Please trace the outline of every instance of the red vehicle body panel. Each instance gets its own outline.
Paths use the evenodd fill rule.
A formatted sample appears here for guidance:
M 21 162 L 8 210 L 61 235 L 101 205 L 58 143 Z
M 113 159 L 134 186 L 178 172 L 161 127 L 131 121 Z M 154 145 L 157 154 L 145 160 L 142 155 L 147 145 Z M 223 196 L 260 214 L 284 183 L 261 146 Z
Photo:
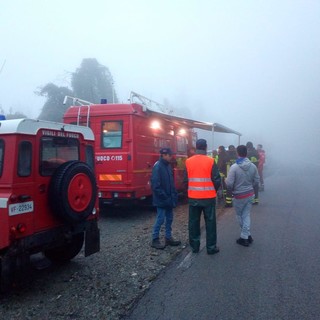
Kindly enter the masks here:
M 185 161 L 188 156 L 188 150 L 195 145 L 196 135 L 192 127 L 177 118 L 146 110 L 141 104 L 132 103 L 128 104 L 93 104 L 89 106 L 71 106 L 64 115 L 64 122 L 71 124 L 88 125 L 94 133 L 96 142 L 95 147 L 95 160 L 96 176 L 101 204 L 124 203 L 124 200 L 142 200 L 152 195 L 150 181 L 153 166 L 159 158 L 159 150 L 163 147 L 170 147 L 175 153 L 173 164 L 175 181 L 178 191 L 183 191 L 183 174 L 185 167 Z M 115 130 L 119 136 L 110 139 L 116 141 L 116 145 L 109 144 L 103 139 L 108 139 L 109 131 L 105 130 L 106 126 L 110 128 L 118 126 L 119 131 Z M 154 126 L 156 121 L 159 126 Z
M 3 169 L 0 175 L 0 250 L 6 250 L 20 239 L 26 238 L 36 234 L 44 233 L 48 230 L 52 230 L 65 224 L 52 210 L 48 204 L 48 191 L 51 175 L 41 175 L 40 172 L 42 165 L 39 152 L 40 148 L 40 139 L 43 137 L 76 137 L 79 142 L 79 160 L 85 161 L 85 146 L 94 146 L 94 139 L 93 135 L 86 139 L 77 129 L 75 132 L 67 131 L 71 128 L 63 128 L 64 124 L 60 124 L 60 130 L 55 122 L 50 129 L 50 126 L 32 130 L 32 126 L 37 125 L 37 120 L 21 119 L 16 121 L 30 121 L 30 131 L 37 131 L 32 134 L 27 132 L 2 132 L 2 130 L 7 124 L 8 120 L 0 121 L 0 142 L 3 142 L 4 148 L 1 149 L 1 167 Z M 19 153 L 18 149 L 21 143 L 30 143 L 31 147 L 31 159 L 30 174 L 25 176 L 18 172 Z M 96 215 L 91 215 L 88 219 L 98 219 L 98 203 L 96 200 Z M 17 231 L 22 225 L 24 230 Z

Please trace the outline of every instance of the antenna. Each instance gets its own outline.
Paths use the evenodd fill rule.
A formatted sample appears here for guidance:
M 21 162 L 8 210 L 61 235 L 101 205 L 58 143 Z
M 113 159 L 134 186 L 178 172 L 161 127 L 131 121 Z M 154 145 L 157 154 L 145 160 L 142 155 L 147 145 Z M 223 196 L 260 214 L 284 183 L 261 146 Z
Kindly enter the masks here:
M 6 59 L 5 59 L 2 65 L 0 71 L 0 75 L 6 63 Z

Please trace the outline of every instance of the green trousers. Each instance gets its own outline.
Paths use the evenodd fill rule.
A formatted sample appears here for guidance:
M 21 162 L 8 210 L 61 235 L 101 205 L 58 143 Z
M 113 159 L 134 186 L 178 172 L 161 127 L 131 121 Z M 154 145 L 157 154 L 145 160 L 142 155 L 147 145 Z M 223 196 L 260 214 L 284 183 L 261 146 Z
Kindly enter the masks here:
M 204 199 L 189 199 L 189 242 L 191 247 L 194 251 L 198 251 L 200 246 L 200 238 L 201 234 L 200 227 L 201 215 L 203 211 L 204 216 L 206 231 L 206 244 L 207 252 L 212 251 L 215 247 L 217 242 L 216 221 L 216 198 Z

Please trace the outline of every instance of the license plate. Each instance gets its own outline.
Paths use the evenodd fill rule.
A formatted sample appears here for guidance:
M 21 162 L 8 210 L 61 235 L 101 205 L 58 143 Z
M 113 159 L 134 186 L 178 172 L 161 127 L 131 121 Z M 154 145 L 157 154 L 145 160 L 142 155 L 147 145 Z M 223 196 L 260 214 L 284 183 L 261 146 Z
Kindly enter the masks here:
M 34 202 L 32 201 L 27 201 L 29 202 L 25 202 L 16 204 L 10 204 L 9 207 L 9 216 L 13 216 L 15 215 L 22 214 L 35 211 L 34 210 Z

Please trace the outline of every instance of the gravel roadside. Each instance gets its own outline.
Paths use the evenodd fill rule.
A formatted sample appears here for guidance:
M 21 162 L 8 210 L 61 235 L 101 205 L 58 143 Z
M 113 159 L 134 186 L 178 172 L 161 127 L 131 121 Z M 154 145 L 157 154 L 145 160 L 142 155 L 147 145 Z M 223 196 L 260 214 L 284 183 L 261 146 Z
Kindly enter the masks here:
M 177 207 L 174 211 L 173 236 L 182 241 L 182 245 L 177 247 L 167 247 L 163 250 L 157 250 L 150 247 L 151 233 L 156 214 L 154 209 L 139 208 L 129 209 L 115 209 L 107 213 L 102 212 L 99 224 L 101 235 L 101 251 L 85 259 L 83 252 L 66 265 L 51 265 L 42 255 L 32 256 L 32 266 L 29 272 L 25 274 L 23 284 L 7 295 L 0 297 L 0 313 L 3 319 L 90 319 L 106 319 L 115 320 L 120 319 L 127 314 L 132 306 L 141 296 L 163 269 L 188 246 L 188 207 L 185 203 Z M 218 206 L 218 214 L 222 214 L 223 208 Z

